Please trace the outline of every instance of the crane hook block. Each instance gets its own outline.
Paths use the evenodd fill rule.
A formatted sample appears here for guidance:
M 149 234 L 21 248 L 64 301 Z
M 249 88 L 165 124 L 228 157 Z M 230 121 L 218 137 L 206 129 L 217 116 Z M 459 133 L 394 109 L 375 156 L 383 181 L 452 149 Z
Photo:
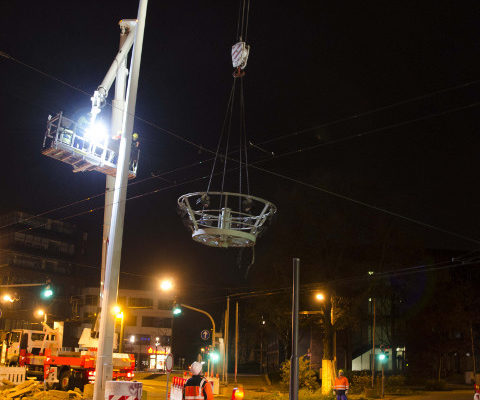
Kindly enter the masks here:
M 239 42 L 232 46 L 232 53 L 231 51 L 233 68 L 238 69 L 238 68 L 243 70 L 246 67 L 250 49 L 250 46 L 248 45 L 244 42 Z

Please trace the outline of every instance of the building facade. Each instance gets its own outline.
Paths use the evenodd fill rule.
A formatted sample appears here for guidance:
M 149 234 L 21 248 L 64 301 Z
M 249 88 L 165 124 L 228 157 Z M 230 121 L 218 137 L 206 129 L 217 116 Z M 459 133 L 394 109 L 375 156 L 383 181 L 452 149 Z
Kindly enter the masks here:
M 123 314 L 123 336 L 121 333 L 122 327 L 122 321 L 117 319 L 115 330 L 117 338 L 116 349 L 119 350 L 119 340 L 122 335 L 123 337 L 123 352 L 134 354 L 137 361 L 137 370 L 163 370 L 166 355 L 171 352 L 173 321 L 172 307 L 174 295 L 153 291 L 119 289 L 118 298 L 118 304 Z M 99 296 L 99 287 L 88 287 L 83 289 L 79 299 L 79 314 L 82 322 L 81 329 L 94 326 L 97 315 Z
M 48 320 L 72 321 L 72 307 L 71 298 L 78 293 L 84 281 L 88 279 L 89 275 L 98 273 L 95 267 L 82 264 L 86 251 L 87 234 L 79 230 L 76 225 L 69 222 L 34 216 L 20 211 L 15 211 L 0 216 L 0 224 L 2 231 L 0 238 L 0 284 L 7 285 L 0 290 L 0 299 L 9 294 L 13 301 L 3 301 L 1 306 L 0 330 L 6 331 L 21 328 L 41 328 L 35 315 L 35 310 L 42 308 L 47 314 Z M 42 298 L 42 291 L 46 286 L 13 286 L 17 285 L 43 284 L 51 283 L 54 295 L 49 298 Z M 67 334 L 67 345 L 71 345 Z

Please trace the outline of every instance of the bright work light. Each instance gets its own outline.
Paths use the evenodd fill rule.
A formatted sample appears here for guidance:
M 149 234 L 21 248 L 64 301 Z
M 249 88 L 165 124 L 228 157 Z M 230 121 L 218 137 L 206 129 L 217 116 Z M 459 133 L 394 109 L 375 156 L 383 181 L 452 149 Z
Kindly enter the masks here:
M 85 131 L 84 136 L 87 141 L 94 143 L 102 143 L 108 139 L 108 130 L 106 126 L 100 121 L 95 121 L 86 128 Z

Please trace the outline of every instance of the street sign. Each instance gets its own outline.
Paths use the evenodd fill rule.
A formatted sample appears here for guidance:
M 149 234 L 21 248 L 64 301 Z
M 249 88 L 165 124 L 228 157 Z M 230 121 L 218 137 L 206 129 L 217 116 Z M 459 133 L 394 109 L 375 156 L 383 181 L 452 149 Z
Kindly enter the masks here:
M 209 339 L 210 337 L 210 331 L 208 330 L 203 330 L 201 333 L 201 338 L 205 341 Z
M 173 356 L 170 352 L 166 357 L 165 364 L 166 372 L 169 373 L 172 371 L 173 367 Z

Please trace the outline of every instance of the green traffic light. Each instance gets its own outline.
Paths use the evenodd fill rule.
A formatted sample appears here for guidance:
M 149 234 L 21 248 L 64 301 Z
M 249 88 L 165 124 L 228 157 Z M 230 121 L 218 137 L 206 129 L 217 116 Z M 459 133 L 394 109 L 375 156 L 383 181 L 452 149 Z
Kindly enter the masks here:
M 42 293 L 42 297 L 45 298 L 49 298 L 53 296 L 53 290 L 49 287 L 51 286 L 47 286 L 43 291 Z
M 173 313 L 174 315 L 178 315 L 182 313 L 182 311 L 180 307 L 174 307 L 173 309 Z
M 386 358 L 385 354 L 380 354 L 378 358 L 379 358 L 380 361 L 384 361 Z
M 214 363 L 218 361 L 219 359 L 219 354 L 215 352 L 213 352 L 209 354 L 209 356 L 212 362 Z

